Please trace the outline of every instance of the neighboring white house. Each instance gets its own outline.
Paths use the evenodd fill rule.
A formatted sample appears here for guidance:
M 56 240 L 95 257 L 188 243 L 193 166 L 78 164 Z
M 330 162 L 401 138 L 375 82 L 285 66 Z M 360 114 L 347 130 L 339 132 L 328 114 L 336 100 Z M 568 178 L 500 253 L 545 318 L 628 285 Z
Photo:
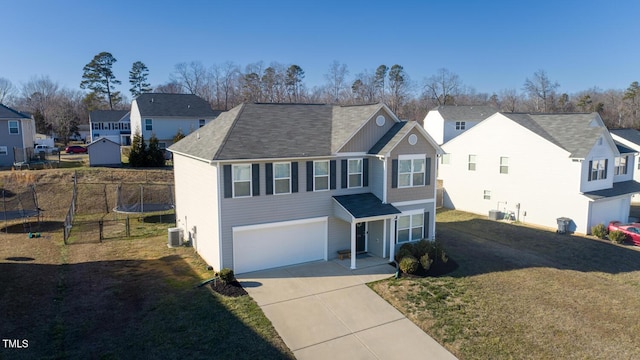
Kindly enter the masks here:
M 640 182 L 640 131 L 633 129 L 611 129 L 610 132 L 613 139 L 618 143 L 634 151 L 636 156 L 634 157 L 636 166 L 632 167 L 633 171 L 633 179 Z M 640 195 L 637 194 L 632 197 L 632 202 L 640 202 Z
M 89 118 L 90 132 L 90 141 L 92 142 L 97 139 L 102 138 L 106 138 L 120 145 L 126 146 L 131 144 L 131 126 L 130 122 L 129 111 L 125 110 L 96 110 L 90 112 Z
M 632 180 L 634 156 L 628 152 L 621 155 L 598 113 L 584 114 L 537 114 L 497 113 L 442 146 L 446 154 L 442 156 L 439 175 L 445 189 L 444 206 L 487 215 L 492 209 L 514 214 L 513 218 L 525 222 L 556 229 L 558 217 L 566 217 L 572 219 L 568 230 L 580 233 L 589 233 L 592 226 L 614 220 L 627 222 L 629 217 L 631 196 L 640 191 L 640 184 Z
M 120 144 L 106 138 L 100 138 L 87 145 L 87 148 L 89 156 L 89 162 L 90 166 L 108 166 L 121 165 L 121 161 Z
M 491 106 L 463 106 L 441 105 L 429 111 L 424 120 L 424 128 L 439 145 L 447 142 L 466 131 L 497 112 L 498 110 Z
M 160 148 L 165 148 L 171 145 L 175 136 L 180 130 L 185 136 L 202 127 L 217 117 L 222 111 L 213 110 L 207 101 L 195 95 L 189 94 L 144 93 L 133 100 L 131 108 L 131 129 L 133 134 L 140 133 L 147 143 L 152 134 L 158 138 Z

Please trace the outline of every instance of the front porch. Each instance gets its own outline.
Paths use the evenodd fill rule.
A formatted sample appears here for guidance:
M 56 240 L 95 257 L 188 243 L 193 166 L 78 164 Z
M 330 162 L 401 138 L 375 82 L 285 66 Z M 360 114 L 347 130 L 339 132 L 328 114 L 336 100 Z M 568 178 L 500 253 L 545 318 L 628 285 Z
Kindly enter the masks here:
M 356 255 L 357 267 L 359 269 L 363 269 L 373 267 L 391 263 L 388 257 L 380 257 L 374 254 L 365 252 Z M 351 269 L 351 258 L 345 258 L 343 259 L 336 259 L 331 260 L 347 269 Z

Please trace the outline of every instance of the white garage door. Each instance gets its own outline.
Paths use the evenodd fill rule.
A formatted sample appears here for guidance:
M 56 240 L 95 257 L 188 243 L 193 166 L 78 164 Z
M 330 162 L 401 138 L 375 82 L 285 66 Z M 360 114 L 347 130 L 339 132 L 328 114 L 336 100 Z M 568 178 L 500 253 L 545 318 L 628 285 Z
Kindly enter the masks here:
M 589 227 L 589 231 L 593 225 L 602 224 L 606 226 L 610 221 L 614 221 L 628 222 L 629 208 L 630 205 L 628 200 L 623 198 L 624 199 L 617 199 L 593 202 L 591 209 L 591 217 Z
M 237 227 L 233 227 L 234 272 L 238 274 L 270 268 L 326 259 L 327 233 L 327 217 L 319 218 Z

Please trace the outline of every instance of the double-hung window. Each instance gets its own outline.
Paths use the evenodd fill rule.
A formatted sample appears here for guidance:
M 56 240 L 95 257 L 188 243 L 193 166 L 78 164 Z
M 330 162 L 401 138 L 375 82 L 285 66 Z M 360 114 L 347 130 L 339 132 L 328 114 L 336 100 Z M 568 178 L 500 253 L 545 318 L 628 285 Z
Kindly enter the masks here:
M 425 186 L 425 155 L 414 155 L 404 156 L 400 155 L 398 161 L 398 187 L 404 187 Z
M 597 180 L 606 179 L 607 175 L 606 169 L 607 163 L 606 159 L 602 159 L 598 160 L 594 160 L 590 161 L 591 166 L 590 171 L 589 181 Z
M 10 121 L 8 122 L 9 134 L 14 135 L 20 134 L 19 133 L 19 122 L 17 121 Z
M 456 121 L 455 126 L 456 126 L 456 130 L 465 130 L 466 128 L 466 122 L 464 121 Z
M 274 183 L 274 194 L 287 194 L 291 193 L 291 165 L 290 161 L 285 163 L 273 163 L 274 173 L 273 179 Z
M 507 157 L 500 157 L 500 174 L 508 174 L 509 170 L 509 158 Z
M 363 165 L 363 159 L 348 159 L 348 188 L 355 188 L 362 187 Z
M 313 164 L 314 177 L 313 181 L 314 191 L 321 191 L 329 189 L 329 161 L 314 161 Z
M 421 211 L 420 213 L 418 213 L 400 216 L 398 217 L 397 226 L 397 242 L 401 243 L 420 240 L 423 238 L 424 230 L 424 215 Z
M 620 157 L 616 157 L 615 160 L 615 175 L 626 175 L 627 173 L 627 156 L 622 156 Z
M 233 198 L 247 197 L 251 196 L 252 181 L 251 166 L 250 164 L 244 164 L 240 165 L 233 165 Z
M 145 119 L 145 130 L 148 131 L 152 131 L 153 129 L 152 119 Z
M 476 155 L 468 155 L 468 170 L 471 171 L 475 171 L 476 169 Z

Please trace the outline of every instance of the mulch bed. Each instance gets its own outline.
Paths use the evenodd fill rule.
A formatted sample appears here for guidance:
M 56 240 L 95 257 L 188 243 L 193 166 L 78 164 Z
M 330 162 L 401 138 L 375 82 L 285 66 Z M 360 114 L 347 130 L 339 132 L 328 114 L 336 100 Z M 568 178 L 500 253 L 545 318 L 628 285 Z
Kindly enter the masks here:
M 459 266 L 457 262 L 449 257 L 448 262 L 444 263 L 440 261 L 433 263 L 428 271 L 426 271 L 420 266 L 417 272 L 413 274 L 400 273 L 400 276 L 406 278 L 413 278 L 434 277 L 438 277 L 446 275 L 456 270 Z M 394 262 L 389 264 L 395 268 Z
M 239 297 L 248 294 L 244 288 L 240 284 L 237 280 L 232 281 L 234 282 L 227 283 L 221 280 L 216 280 L 218 281 L 211 282 L 210 285 L 212 289 L 222 295 L 230 297 Z

